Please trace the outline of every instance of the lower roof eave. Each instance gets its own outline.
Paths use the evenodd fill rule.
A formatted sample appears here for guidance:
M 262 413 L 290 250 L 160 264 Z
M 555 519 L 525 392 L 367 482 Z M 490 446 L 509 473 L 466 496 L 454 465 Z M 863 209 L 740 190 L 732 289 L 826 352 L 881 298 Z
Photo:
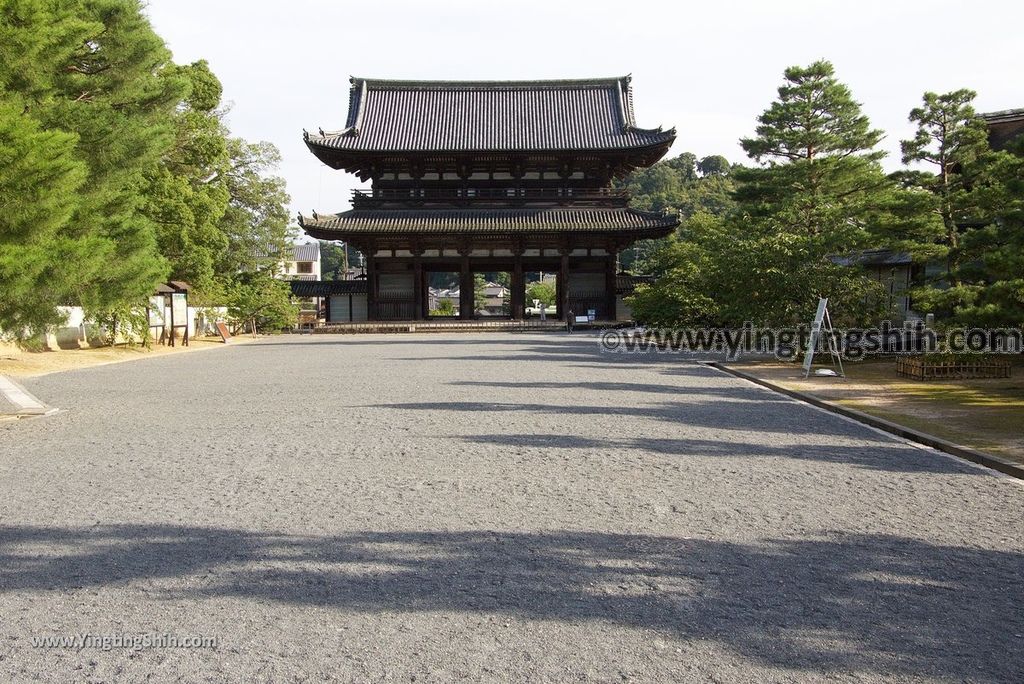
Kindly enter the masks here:
M 610 239 L 632 242 L 640 240 L 664 238 L 672 234 L 677 226 L 669 225 L 655 228 L 611 231 L 464 231 L 445 233 L 433 231 L 420 232 L 366 231 L 350 231 L 303 226 L 303 230 L 310 236 L 319 240 L 349 242 L 365 242 L 369 240 L 384 240 L 393 242 L 410 241 L 448 241 L 458 238 L 476 238 L 490 240 L 502 240 L 536 239 L 552 241 L 582 239 L 589 240 Z

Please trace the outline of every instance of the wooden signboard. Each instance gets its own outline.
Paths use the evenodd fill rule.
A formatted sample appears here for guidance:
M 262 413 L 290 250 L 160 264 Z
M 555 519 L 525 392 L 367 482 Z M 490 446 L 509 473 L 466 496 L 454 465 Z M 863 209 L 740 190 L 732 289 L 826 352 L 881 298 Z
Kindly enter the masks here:
M 224 322 L 218 322 L 216 323 L 216 327 L 224 343 L 228 343 L 231 339 L 231 335 L 227 327 Z

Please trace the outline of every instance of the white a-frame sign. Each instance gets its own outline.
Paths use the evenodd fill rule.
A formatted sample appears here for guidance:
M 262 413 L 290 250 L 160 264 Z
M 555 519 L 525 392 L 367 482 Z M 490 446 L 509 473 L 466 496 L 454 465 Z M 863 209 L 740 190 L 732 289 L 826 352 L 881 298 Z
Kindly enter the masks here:
M 810 337 L 803 364 L 805 378 L 809 376 L 818 342 L 824 331 L 827 340 L 828 350 L 832 358 L 834 368 L 838 363 L 838 376 L 844 376 L 841 358 L 827 306 L 828 298 L 820 298 L 812 325 Z

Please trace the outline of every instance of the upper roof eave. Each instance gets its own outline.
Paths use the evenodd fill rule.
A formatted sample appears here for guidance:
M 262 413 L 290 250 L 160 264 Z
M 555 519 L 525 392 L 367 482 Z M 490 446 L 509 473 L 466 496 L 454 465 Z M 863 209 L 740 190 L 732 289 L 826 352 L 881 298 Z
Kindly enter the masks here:
M 379 155 L 406 156 L 419 155 L 465 155 L 469 156 L 514 154 L 529 155 L 619 154 L 625 154 L 657 149 L 661 147 L 670 147 L 676 138 L 676 128 L 666 130 L 652 129 L 633 129 L 638 132 L 651 134 L 656 140 L 642 145 L 614 147 L 595 147 L 567 148 L 563 147 L 541 148 L 521 148 L 497 149 L 493 148 L 473 149 L 446 148 L 432 149 L 350 149 L 335 147 L 322 142 L 331 136 L 316 136 L 309 134 L 304 134 L 304 142 L 315 155 L 317 149 L 339 155 L 347 155 L 355 158 L 360 157 Z
M 979 113 L 978 116 L 989 123 L 994 123 L 1006 121 L 1015 121 L 1024 119 L 1024 108 L 1017 108 L 984 113 Z
M 345 150 L 367 154 L 457 153 L 462 154 L 483 154 L 493 152 L 539 153 L 644 149 L 672 143 L 676 129 L 642 128 L 635 123 L 630 75 L 604 78 L 502 81 L 434 81 L 371 79 L 352 76 L 346 127 L 330 133 L 319 130 L 319 136 L 304 131 L 306 146 L 337 152 Z M 607 95 L 583 95 L 577 91 L 591 89 L 606 91 Z M 519 117 L 510 129 L 510 111 Z M 497 95 L 508 91 L 526 91 L 522 94 Z M 438 111 L 449 111 L 445 118 L 438 118 Z

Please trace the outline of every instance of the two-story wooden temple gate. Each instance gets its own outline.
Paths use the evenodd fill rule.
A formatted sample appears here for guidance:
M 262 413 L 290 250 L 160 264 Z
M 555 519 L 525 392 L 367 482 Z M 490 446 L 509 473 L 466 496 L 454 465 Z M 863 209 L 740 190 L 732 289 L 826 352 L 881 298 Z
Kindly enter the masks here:
M 352 78 L 348 119 L 343 130 L 304 136 L 308 147 L 324 163 L 371 181 L 371 189 L 353 193 L 352 210 L 334 215 L 299 216 L 301 227 L 314 238 L 346 241 L 367 256 L 367 315 L 370 320 L 421 320 L 428 316 L 428 285 L 430 272 L 458 272 L 460 285 L 460 318 L 474 318 L 473 273 L 503 271 L 511 275 L 511 318 L 522 319 L 525 311 L 525 273 L 540 271 L 557 273 L 558 314 L 594 310 L 603 321 L 616 319 L 616 255 L 637 240 L 667 236 L 679 224 L 676 216 L 631 210 L 627 193 L 612 188 L 612 180 L 662 157 L 674 139 L 674 131 L 640 129 L 634 125 L 629 77 L 563 81 L 470 82 L 385 81 Z

